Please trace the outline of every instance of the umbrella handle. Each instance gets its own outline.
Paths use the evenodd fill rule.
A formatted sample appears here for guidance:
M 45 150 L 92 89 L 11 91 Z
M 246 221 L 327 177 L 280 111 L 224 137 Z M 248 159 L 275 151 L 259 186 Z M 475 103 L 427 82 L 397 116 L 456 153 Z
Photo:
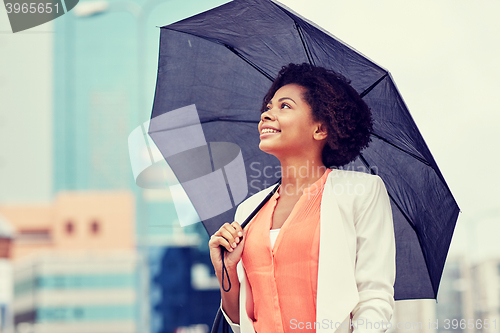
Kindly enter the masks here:
M 222 289 L 226 292 L 230 291 L 231 287 L 231 283 L 226 266 L 225 267 L 224 256 L 224 252 L 227 251 L 223 246 L 220 246 L 221 250 L 222 271 L 222 279 L 221 283 Z M 227 276 L 228 286 L 227 290 L 224 285 L 224 277 Z
M 276 184 L 276 185 L 273 189 L 263 200 L 252 212 L 245 220 L 241 225 L 242 228 L 245 228 L 247 224 L 251 221 L 258 212 L 269 200 L 275 193 L 278 189 L 281 184 L 281 178 Z M 231 287 L 231 283 L 227 269 L 225 265 L 224 258 L 224 252 L 227 251 L 224 247 L 220 246 L 221 248 L 222 273 L 222 289 L 226 292 L 230 291 Z M 227 290 L 224 285 L 225 275 L 227 277 L 228 285 Z

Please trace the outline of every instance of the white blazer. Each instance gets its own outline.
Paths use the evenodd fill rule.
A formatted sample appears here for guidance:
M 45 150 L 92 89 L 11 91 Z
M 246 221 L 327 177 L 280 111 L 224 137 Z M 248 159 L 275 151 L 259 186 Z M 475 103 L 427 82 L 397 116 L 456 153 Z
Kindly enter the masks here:
M 381 177 L 358 172 L 333 169 L 328 176 L 323 193 L 321 204 L 319 261 L 318 270 L 316 323 L 291 322 L 290 327 L 299 331 L 308 324 L 313 325 L 320 332 L 385 332 L 392 316 L 394 305 L 395 255 L 395 241 L 390 201 Z M 240 283 L 240 325 L 233 324 L 224 312 L 226 319 L 235 333 L 243 333 L 254 332 L 252 321 L 248 316 L 246 310 L 246 298 L 248 281 L 241 260 L 237 267 L 238 276 Z M 235 215 L 235 220 L 241 223 L 275 186 L 272 186 L 252 196 L 239 205 Z

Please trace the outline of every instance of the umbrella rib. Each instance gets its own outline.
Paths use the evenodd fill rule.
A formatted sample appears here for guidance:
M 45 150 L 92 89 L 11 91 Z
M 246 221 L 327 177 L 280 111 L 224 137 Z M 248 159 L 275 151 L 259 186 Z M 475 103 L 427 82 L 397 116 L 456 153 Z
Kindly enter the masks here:
M 421 157 L 417 156 L 417 155 L 407 151 L 396 145 L 392 143 L 386 139 L 372 132 L 371 135 L 381 140 L 399 150 L 407 154 L 424 164 L 428 166 L 431 166 L 431 164 L 427 161 Z
M 294 23 L 301 41 L 307 57 L 308 59 L 309 64 L 313 65 L 314 66 L 315 64 L 312 59 L 311 55 L 303 37 L 302 29 L 300 25 L 298 23 L 290 14 L 287 10 L 285 10 L 280 6 L 275 3 L 273 3 L 273 4 L 286 14 Z
M 224 43 L 221 44 L 224 45 L 224 46 L 237 56 L 244 61 L 254 68 L 262 74 L 272 82 L 274 81 L 274 78 L 252 62 L 239 53 L 235 48 L 231 46 Z
M 314 62 L 313 62 L 308 48 L 303 37 L 302 29 L 298 23 L 294 20 L 295 26 L 297 30 L 301 41 L 307 57 L 309 62 L 311 65 L 315 65 Z
M 211 42 L 214 43 L 225 46 L 228 49 L 234 54 L 251 66 L 267 78 L 272 82 L 274 81 L 274 77 L 267 73 L 265 71 L 249 60 L 242 55 L 233 47 L 215 39 L 209 38 L 192 33 L 178 30 L 170 28 L 171 27 L 162 27 L 162 28 L 194 36 Z
M 203 121 L 200 121 L 201 124 L 213 122 L 218 121 L 245 123 L 259 123 L 259 121 L 251 120 L 244 120 L 224 119 L 216 118 L 214 119 L 207 120 Z M 176 129 L 184 128 L 190 126 L 194 125 L 192 124 L 188 124 L 184 125 L 180 125 L 182 126 L 163 128 L 158 130 L 146 132 L 149 134 L 159 133 Z
M 251 120 L 244 120 L 226 119 L 217 118 L 208 120 L 202 121 L 199 122 L 201 123 L 208 123 L 217 121 L 228 122 L 248 123 L 259 123 L 259 121 Z
M 388 75 L 387 71 L 385 74 L 369 87 L 363 91 L 360 95 L 361 99 L 362 98 L 366 95 L 372 90 L 384 79 L 388 76 Z

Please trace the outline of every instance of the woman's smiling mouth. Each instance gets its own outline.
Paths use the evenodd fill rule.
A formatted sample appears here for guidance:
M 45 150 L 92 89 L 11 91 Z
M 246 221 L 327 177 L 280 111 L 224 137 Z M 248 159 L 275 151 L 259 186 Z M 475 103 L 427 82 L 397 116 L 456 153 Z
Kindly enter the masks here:
M 263 129 L 262 127 L 260 138 L 264 137 L 278 133 L 282 132 L 278 130 L 270 127 L 264 127 Z

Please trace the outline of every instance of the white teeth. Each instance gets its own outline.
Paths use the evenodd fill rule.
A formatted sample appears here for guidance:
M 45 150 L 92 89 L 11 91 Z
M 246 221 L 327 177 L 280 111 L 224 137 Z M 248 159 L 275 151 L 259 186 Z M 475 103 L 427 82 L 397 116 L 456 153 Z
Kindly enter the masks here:
M 266 128 L 262 130 L 262 134 L 269 133 L 276 133 L 280 131 L 278 131 L 270 128 Z

